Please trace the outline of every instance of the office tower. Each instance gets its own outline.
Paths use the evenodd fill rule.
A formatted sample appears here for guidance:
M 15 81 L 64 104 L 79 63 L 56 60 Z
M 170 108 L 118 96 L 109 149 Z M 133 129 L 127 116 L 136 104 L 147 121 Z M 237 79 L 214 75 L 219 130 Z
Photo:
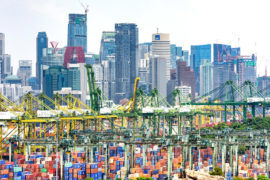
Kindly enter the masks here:
M 171 69 L 175 69 L 176 67 L 176 60 L 180 59 L 180 57 L 181 59 L 183 55 L 182 48 L 183 47 L 178 47 L 174 44 L 172 44 L 170 45 L 171 53 L 170 51 L 171 57 Z
M 116 66 L 116 102 L 118 102 L 122 99 L 131 97 L 133 93 L 133 89 L 136 76 L 137 75 L 136 70 L 138 47 L 138 29 L 136 24 L 122 23 L 118 24 L 115 24 L 115 28 L 116 36 L 115 34 L 116 54 L 116 62 L 115 60 Z
M 206 59 L 201 61 L 200 72 L 200 95 L 203 95 L 213 90 L 213 66 L 211 62 L 208 60 Z
M 210 60 L 211 62 L 211 44 L 207 44 L 205 45 L 199 45 L 191 46 L 190 66 L 193 70 L 195 74 L 196 81 L 195 90 L 195 91 L 198 95 L 200 91 L 200 70 L 201 60 L 206 59 Z
M 29 77 L 28 83 L 30 87 L 31 85 L 32 90 L 38 90 L 37 80 L 36 77 L 32 77 L 30 79 Z
M 235 71 L 233 62 L 214 62 L 213 77 L 213 89 L 217 88 L 224 84 L 225 83 L 230 80 L 235 82 L 236 80 L 236 73 Z
M 168 64 L 167 59 L 163 58 L 159 56 L 152 56 L 151 61 L 151 65 L 152 83 L 152 89 L 154 89 L 156 88 L 163 97 L 166 98 L 167 96 L 167 85 L 168 79 L 166 75 L 167 73 L 167 66 Z
M 247 56 L 239 57 L 237 60 L 237 66 L 238 80 L 238 84 L 240 85 L 244 83 L 246 81 L 251 81 L 252 83 L 256 83 L 256 64 L 257 58 L 253 53 L 253 55 L 249 57 Z
M 257 88 L 260 92 L 261 90 L 262 95 L 267 96 L 270 92 L 270 78 L 267 74 L 267 68 L 265 71 L 265 75 L 257 78 Z
M 57 50 L 54 48 L 45 48 L 44 47 L 42 55 L 43 53 L 43 55 L 41 59 L 41 66 L 62 66 L 64 62 L 64 56 L 66 48 L 58 48 Z
M 115 32 L 108 31 L 104 31 L 102 34 L 102 36 L 100 48 L 99 58 L 99 62 L 100 64 L 103 60 L 107 60 L 107 56 L 115 55 Z
M 85 63 L 87 64 L 91 64 L 91 65 L 99 63 L 100 59 L 99 55 L 97 54 L 90 53 L 86 53 L 85 56 Z
M 187 64 L 187 66 L 191 66 L 190 63 L 190 58 L 189 51 L 188 50 L 184 50 L 182 51 L 183 55 L 183 59 Z
M 182 61 L 178 60 L 177 62 L 176 60 L 177 74 L 177 85 L 180 86 L 190 86 L 192 91 L 191 94 L 194 99 L 195 96 L 195 81 L 196 83 L 195 75 L 194 71 L 188 66 L 187 66 L 185 61 Z
M 230 59 L 231 53 L 231 47 L 230 45 L 218 44 L 213 44 L 213 51 L 214 51 L 213 53 L 214 63 L 218 62 L 219 63 L 226 62 Z
M 51 67 L 46 67 L 47 69 L 44 68 L 43 71 L 43 83 L 42 90 L 47 96 L 52 98 L 53 96 L 53 92 L 59 90 L 60 90 L 64 87 L 68 87 L 67 78 L 67 69 L 65 69 L 61 66 L 53 66 Z
M 66 69 L 68 63 L 85 63 L 85 55 L 82 47 L 66 47 L 64 57 L 64 64 L 63 64 Z
M 22 78 L 22 85 L 24 86 L 28 86 L 29 84 L 28 82 L 32 74 L 32 60 L 20 60 L 19 63 L 19 67 L 17 72 L 17 76 L 21 78 Z
M 0 93 L 11 101 L 16 101 L 21 100 L 19 99 L 23 97 L 23 96 L 29 92 L 33 91 L 32 90 L 30 86 L 23 86 L 20 84 L 13 84 L 7 83 L 5 84 L 0 84 Z
M 41 67 L 42 62 L 43 50 L 44 48 L 48 48 L 48 40 L 46 32 L 39 32 L 36 39 L 36 76 L 37 80 L 38 88 L 41 89 L 41 83 L 42 85 L 41 78 L 42 77 L 41 72 L 42 72 Z
M 241 51 L 240 47 L 236 47 L 238 48 L 231 48 L 231 55 L 232 57 L 236 57 L 241 55 Z
M 83 47 L 83 51 L 86 52 L 87 52 L 87 15 L 85 14 L 69 14 L 68 34 L 68 46 L 75 47 Z
M 0 33 L 0 56 L 4 55 L 5 53 L 5 34 L 4 33 Z
M 102 60 L 103 72 L 103 92 L 107 98 L 111 100 L 115 100 L 115 96 L 114 98 L 115 92 L 115 56 L 107 56 L 107 60 L 103 61 Z
M 166 77 L 168 81 L 170 78 L 170 74 L 171 64 L 170 60 L 171 56 L 170 54 L 171 50 L 170 45 L 170 38 L 169 34 L 161 33 L 155 33 L 157 34 L 152 34 L 152 55 L 154 56 L 158 56 L 165 61 L 166 61 L 167 65 L 166 66 L 167 68 L 166 73 Z M 164 84 L 165 86 L 167 85 L 165 84 Z
M 179 104 L 182 103 L 189 102 L 190 98 L 191 100 L 192 88 L 189 86 L 176 86 L 175 89 L 178 89 L 180 92 L 180 97 L 177 96 L 175 100 L 176 100 L 175 104 L 177 105 L 181 105 Z M 180 103 L 179 102 L 180 99 Z
M 5 78 L 10 75 L 12 74 L 11 60 L 11 56 L 8 54 L 2 54 L 4 55 L 0 56 L 0 83 L 5 81 Z
M 139 46 L 139 59 L 144 59 L 149 58 L 152 53 L 152 42 L 148 42 L 144 43 L 140 43 Z

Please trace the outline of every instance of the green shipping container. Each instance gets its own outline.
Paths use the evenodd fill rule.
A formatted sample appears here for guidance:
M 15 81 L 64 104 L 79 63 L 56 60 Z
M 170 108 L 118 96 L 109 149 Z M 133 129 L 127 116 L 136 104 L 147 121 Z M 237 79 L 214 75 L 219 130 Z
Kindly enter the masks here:
M 22 171 L 22 167 L 14 167 L 14 172 L 21 172 Z
M 43 168 L 42 167 L 41 172 L 47 172 L 47 168 Z

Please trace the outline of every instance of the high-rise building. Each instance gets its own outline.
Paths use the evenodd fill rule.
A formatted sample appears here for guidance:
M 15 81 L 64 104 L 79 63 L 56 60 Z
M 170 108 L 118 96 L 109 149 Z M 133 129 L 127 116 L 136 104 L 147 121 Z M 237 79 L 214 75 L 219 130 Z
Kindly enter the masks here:
M 195 78 L 195 74 L 193 70 L 188 66 L 187 66 L 185 61 L 181 61 L 179 59 L 176 63 L 177 69 L 177 81 L 178 81 L 177 85 L 180 86 L 187 86 L 191 87 L 191 94 L 194 99 L 195 96 L 195 83 L 196 79 Z
M 12 74 L 11 58 L 11 55 L 7 54 L 6 54 L 2 55 L 2 57 L 1 72 L 2 80 L 8 76 Z
M 211 62 L 212 61 L 205 59 L 207 60 L 202 60 L 200 68 L 200 95 L 203 95 L 213 90 L 213 66 Z
M 115 32 L 108 31 L 104 31 L 102 34 L 102 37 L 101 41 L 99 57 L 100 59 L 99 58 L 100 64 L 103 60 L 107 60 L 107 56 L 115 55 Z
M 190 63 L 190 58 L 189 51 L 188 50 L 184 50 L 182 51 L 183 55 L 183 59 L 187 64 L 187 66 L 191 66 Z
M 244 83 L 246 81 L 251 81 L 252 83 L 256 83 L 256 65 L 257 57 L 253 54 L 252 56 L 248 57 L 249 56 L 240 57 L 237 60 L 237 65 L 238 83 L 239 85 Z
M 78 47 L 66 47 L 64 57 L 64 64 L 63 64 L 66 69 L 68 63 L 74 63 L 72 64 L 81 63 L 85 63 L 85 54 L 82 47 L 80 46 Z
M 213 89 L 220 87 L 223 84 L 230 80 L 235 82 L 236 80 L 236 74 L 235 67 L 233 62 L 214 62 L 213 77 Z
M 5 53 L 5 34 L 4 33 L 0 33 L 0 56 L 4 55 Z
M 32 74 L 32 60 L 20 60 L 19 63 L 19 67 L 17 72 L 17 76 L 21 78 L 22 78 L 22 84 L 23 86 L 27 86 L 30 84 L 28 83 L 30 78 Z
M 231 45 L 219 44 L 213 44 L 213 53 L 214 63 L 218 63 L 227 62 L 229 59 L 231 55 Z
M 139 46 L 139 59 L 144 59 L 149 58 L 152 53 L 152 42 L 148 42 L 144 43 L 140 43 Z
M 166 98 L 167 96 L 167 85 L 168 79 L 166 75 L 167 68 L 168 62 L 167 64 L 167 59 L 163 58 L 159 56 L 152 56 L 151 62 L 151 66 L 152 82 L 152 89 L 154 89 L 156 88 L 163 97 Z
M 44 48 L 43 51 L 43 55 L 41 59 L 41 65 L 44 66 L 44 65 L 49 66 L 60 66 L 64 64 L 64 56 L 66 48 L 58 48 L 57 50 L 53 48 Z
M 176 60 L 180 59 L 180 57 L 181 59 L 183 55 L 182 48 L 183 47 L 179 47 L 174 44 L 171 44 L 170 46 L 171 50 L 170 55 L 171 53 L 171 62 L 170 60 L 171 64 L 171 69 L 175 69 L 176 67 Z
M 42 84 L 41 80 L 42 74 L 41 75 L 42 70 L 41 68 L 42 62 L 43 50 L 44 48 L 48 48 L 48 40 L 46 32 L 39 32 L 37 37 L 36 40 L 36 76 L 37 80 L 38 88 L 41 89 L 41 84 Z
M 259 91 L 261 91 L 264 96 L 267 96 L 270 92 L 270 77 L 265 74 L 266 75 L 257 78 L 257 87 Z
M 191 70 L 192 68 L 195 74 L 196 82 L 196 86 L 195 91 L 198 95 L 200 91 L 200 70 L 201 60 L 206 59 L 210 60 L 211 62 L 211 44 L 208 44 L 204 45 L 199 45 L 191 46 L 190 64 Z
M 69 14 L 68 34 L 68 46 L 73 47 L 83 47 L 84 52 L 87 52 L 87 15 L 85 14 Z
M 155 33 L 157 34 L 152 34 L 152 55 L 155 56 L 159 56 L 162 60 L 166 61 L 167 65 L 166 66 L 167 70 L 166 71 L 166 77 L 168 81 L 170 78 L 171 61 L 170 63 L 171 56 L 170 38 L 169 34 L 163 33 Z M 167 86 L 165 83 L 164 86 Z
M 103 71 L 103 92 L 107 98 L 111 100 L 115 100 L 115 96 L 114 98 L 115 92 L 115 56 L 107 56 L 107 59 L 109 60 L 102 61 Z
M 231 48 L 231 56 L 236 57 L 241 55 L 241 51 L 240 47 L 236 47 L 238 48 Z
M 137 74 L 137 70 L 136 66 L 137 64 L 138 42 L 138 29 L 136 24 L 125 23 L 121 23 L 119 24 L 115 24 L 115 28 L 116 36 L 115 34 L 116 54 L 115 62 L 116 66 L 116 102 L 118 102 L 122 99 L 131 97 L 133 93 L 133 89 L 135 80 Z

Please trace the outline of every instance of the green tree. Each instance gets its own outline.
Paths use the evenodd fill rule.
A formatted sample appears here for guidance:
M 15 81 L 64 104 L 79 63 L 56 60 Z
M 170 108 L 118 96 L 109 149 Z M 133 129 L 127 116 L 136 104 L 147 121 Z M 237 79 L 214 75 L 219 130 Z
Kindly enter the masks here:
M 215 167 L 214 170 L 210 171 L 209 174 L 212 175 L 224 176 L 224 173 L 223 173 L 221 168 L 219 167 Z
M 257 178 L 257 180 L 270 180 L 268 178 L 263 175 L 259 175 Z
M 245 180 L 245 179 L 237 176 L 232 178 L 234 179 L 232 180 Z

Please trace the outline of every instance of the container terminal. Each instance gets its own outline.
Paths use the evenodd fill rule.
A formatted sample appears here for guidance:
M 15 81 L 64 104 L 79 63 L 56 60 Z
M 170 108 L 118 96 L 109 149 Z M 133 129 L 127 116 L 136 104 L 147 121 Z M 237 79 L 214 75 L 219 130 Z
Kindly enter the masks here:
M 254 130 L 250 128 L 240 129 L 230 127 L 246 123 L 257 118 L 267 118 L 270 99 L 263 95 L 265 90 L 257 90 L 253 83 L 247 81 L 237 87 L 232 81 L 228 81 L 224 84 L 210 92 L 187 102 L 181 102 L 181 93 L 177 89 L 171 94 L 174 104 L 170 105 L 159 93 L 155 88 L 150 95 L 146 95 L 138 86 L 139 78 L 135 79 L 133 97 L 123 105 L 116 105 L 107 100 L 96 86 L 94 72 L 91 65 L 86 65 L 91 105 L 91 107 L 70 94 L 63 96 L 57 95 L 52 99 L 43 94 L 35 96 L 30 93 L 26 94 L 19 102 L 13 102 L 4 96 L 0 94 L 0 133 L 1 139 L 0 150 L 0 179 L 30 180 L 57 179 L 72 180 L 91 179 L 95 180 L 104 179 L 174 179 L 225 179 L 229 180 L 236 176 L 245 178 L 263 175 L 269 178 L 269 154 L 270 148 L 269 144 L 270 132 L 263 128 Z M 217 166 L 222 170 L 223 176 L 211 176 L 210 174 Z M 214 128 L 223 126 L 227 128 Z

